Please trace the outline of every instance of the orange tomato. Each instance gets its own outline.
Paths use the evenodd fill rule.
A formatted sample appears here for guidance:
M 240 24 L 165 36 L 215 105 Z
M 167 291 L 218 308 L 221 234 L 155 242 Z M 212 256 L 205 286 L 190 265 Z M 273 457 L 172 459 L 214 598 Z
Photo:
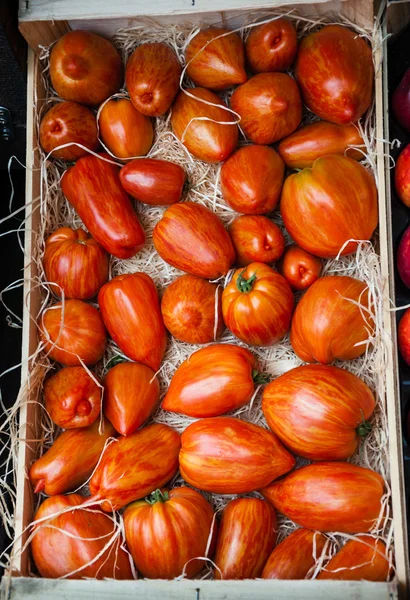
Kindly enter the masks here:
M 370 536 L 361 535 L 347 541 L 340 551 L 328 562 L 326 566 L 319 574 L 317 579 L 355 580 L 358 581 L 366 580 L 371 581 L 386 581 L 388 577 L 390 569 L 386 546 L 383 541 L 374 538 Z
M 128 357 L 157 371 L 161 363 L 166 347 L 166 331 L 164 326 L 160 309 L 158 294 L 153 280 L 144 273 L 137 273 L 122 275 L 113 278 L 101 288 L 98 297 L 102 318 L 113 340 Z
M 216 579 L 252 579 L 260 576 L 265 562 L 275 546 L 276 540 L 277 521 L 275 512 L 270 504 L 264 500 L 256 498 L 239 498 L 229 502 L 223 511 L 216 549 L 214 575 Z
M 167 425 L 154 423 L 126 437 L 121 436 L 106 449 L 90 481 L 89 487 L 92 497 L 85 500 L 89 502 L 104 500 L 100 507 L 107 512 L 119 509 L 133 501 L 142 498 L 170 480 L 178 469 L 178 454 L 181 443 L 179 434 Z
M 145 365 L 131 362 L 123 362 L 115 366 L 108 371 L 104 381 L 104 413 L 118 432 L 125 436 L 131 434 L 144 424 L 158 403 L 160 391 L 159 382 L 155 375 L 154 371 Z
M 309 529 L 327 532 L 357 533 L 370 531 L 379 517 L 382 507 L 381 500 L 384 493 L 384 479 L 377 473 L 369 469 L 342 462 L 322 462 L 301 467 L 282 479 L 261 490 L 262 495 L 270 501 L 276 509 L 301 526 Z
M 222 305 L 223 317 L 227 327 L 240 339 L 249 345 L 271 346 L 283 337 L 289 329 L 294 305 L 294 299 L 292 291 L 286 279 L 265 264 L 254 262 L 243 269 L 241 268 L 235 272 L 232 280 L 224 290 L 222 296 Z
M 139 201 L 149 205 L 170 205 L 180 201 L 185 179 L 185 170 L 178 164 L 163 160 L 147 158 L 136 159 L 131 161 L 123 167 L 120 172 L 120 180 L 122 185 L 126 192 Z
M 80 365 L 82 360 L 86 365 L 93 365 L 101 359 L 104 353 L 106 345 L 106 332 L 100 314 L 96 308 L 79 300 L 71 299 L 63 303 L 59 302 L 46 309 L 40 317 L 39 327 L 41 339 L 44 345 L 44 349 L 50 358 L 66 366 L 73 366 Z
M 261 576 L 264 579 L 273 579 L 292 580 L 305 579 L 316 563 L 316 561 L 320 556 L 326 543 L 326 537 L 320 533 L 301 528 L 290 534 L 274 549 L 264 567 Z
M 354 359 L 364 353 L 367 347 L 366 343 L 373 334 L 374 328 L 373 314 L 368 291 L 368 286 L 363 282 L 348 276 L 327 276 L 319 279 L 312 285 L 302 298 L 296 308 L 292 321 L 290 338 L 292 346 L 296 354 L 305 362 L 319 362 L 323 364 L 332 363 L 335 359 L 346 360 Z
M 222 315 L 222 303 L 221 299 L 222 291 L 218 285 L 192 275 L 184 275 L 174 280 L 166 289 L 162 297 L 161 310 L 165 326 L 174 337 L 181 341 L 193 344 L 205 344 L 216 340 L 223 332 L 225 328 Z
M 373 176 L 367 169 L 353 159 L 337 155 L 333 155 L 317 159 L 311 169 L 306 169 L 290 176 L 285 180 L 281 200 L 281 212 L 286 229 L 297 244 L 310 253 L 325 258 L 336 257 L 343 246 L 342 256 L 356 251 L 357 242 L 348 240 L 369 240 L 378 224 L 377 191 Z
M 204 566 L 204 561 L 192 559 L 206 556 L 208 541 L 217 527 L 212 508 L 200 493 L 188 487 L 179 487 L 171 490 L 157 490 L 147 498 L 129 505 L 124 512 L 124 522 L 126 541 L 138 570 L 145 577 L 156 579 L 173 579 L 183 574 L 184 566 L 186 576 L 190 578 L 195 577 Z
M 279 273 L 285 277 L 293 289 L 298 290 L 305 290 L 319 278 L 323 266 L 321 260 L 294 244 L 287 247 L 281 259 L 276 266 Z
M 304 365 L 291 370 L 274 380 L 264 390 L 262 408 L 269 426 L 284 444 L 297 455 L 313 460 L 345 460 L 356 451 L 362 437 L 368 434 L 372 427 L 367 421 L 374 411 L 375 399 L 371 390 L 361 379 L 346 370 L 331 366 L 319 365 Z
M 401 152 L 397 160 L 395 170 L 395 187 L 397 194 L 404 205 L 410 207 L 410 144 L 408 144 Z
M 258 362 L 249 350 L 230 344 L 214 344 L 201 349 L 195 352 L 179 366 L 172 379 L 162 405 L 163 409 L 199 418 L 204 417 L 214 417 L 244 405 L 249 402 L 255 391 L 255 380 L 263 379 L 258 372 Z
M 281 444 L 274 434 L 259 426 L 231 417 L 215 417 L 198 420 L 187 427 L 182 434 L 181 439 L 182 444 L 179 459 L 181 476 L 191 485 L 202 490 L 222 494 L 240 494 L 256 490 L 291 470 L 295 463 L 295 459 Z
M 236 263 L 240 266 L 246 266 L 253 262 L 268 263 L 277 261 L 283 253 L 285 245 L 285 241 L 280 228 L 266 217 L 259 215 L 243 215 L 234 219 L 229 228 L 229 232 L 236 252 Z
M 253 73 L 284 71 L 288 70 L 291 66 L 296 56 L 298 43 L 296 30 L 292 22 L 284 18 L 279 18 L 251 29 L 245 45 L 248 66 Z
M 153 127 L 150 118 L 139 112 L 133 105 L 129 99 L 122 98 L 109 100 L 103 107 L 99 116 L 99 126 L 101 139 L 107 148 L 116 156 L 122 159 L 126 159 L 147 154 L 152 145 L 154 134 Z
M 47 280 L 56 284 L 51 286 L 52 292 L 61 297 L 63 291 L 66 298 L 72 298 L 84 300 L 94 297 L 108 278 L 109 257 L 105 250 L 90 236 L 83 229 L 72 229 L 68 227 L 58 229 L 46 239 L 43 264 Z

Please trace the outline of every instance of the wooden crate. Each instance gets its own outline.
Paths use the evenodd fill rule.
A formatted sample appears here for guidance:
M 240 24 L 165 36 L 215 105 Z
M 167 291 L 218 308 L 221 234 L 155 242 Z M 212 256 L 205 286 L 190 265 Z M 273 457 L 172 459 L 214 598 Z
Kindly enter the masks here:
M 26 538 L 23 533 L 33 516 L 33 495 L 27 476 L 27 467 L 33 459 L 34 445 L 26 441 L 36 439 L 37 417 L 35 404 L 26 404 L 21 411 L 16 515 L 16 548 L 18 556 L 12 566 L 13 578 L 4 577 L 1 588 L 4 596 L 11 599 L 72 597 L 85 598 L 139 598 L 143 599 L 188 598 L 194 600 L 232 598 L 242 599 L 295 598 L 393 600 L 399 592 L 404 599 L 408 570 L 408 557 L 402 464 L 402 444 L 398 387 L 395 319 L 390 310 L 390 298 L 394 298 L 390 210 L 390 204 L 386 191 L 387 147 L 384 142 L 386 135 L 384 114 L 387 106 L 386 62 L 377 72 L 375 80 L 377 141 L 377 173 L 379 184 L 380 252 L 384 285 L 384 321 L 388 360 L 387 382 L 386 380 L 390 444 L 392 500 L 395 535 L 395 557 L 399 585 L 391 583 L 316 581 L 190 581 L 174 582 L 142 581 L 134 582 L 45 580 L 27 577 L 29 566 L 28 552 L 18 553 Z M 88 29 L 108 37 L 119 28 L 137 23 L 139 17 L 150 14 L 161 24 L 176 23 L 183 20 L 195 23 L 223 23 L 227 15 L 238 23 L 243 22 L 244 14 L 250 10 L 287 6 L 291 3 L 275 0 L 257 0 L 253 4 L 248 0 L 158 0 L 154 9 L 151 4 L 126 0 L 111 2 L 100 0 L 55 0 L 51 3 L 44 0 L 20 0 L 20 29 L 30 45 L 28 66 L 27 129 L 27 203 L 40 195 L 40 182 L 35 121 L 33 113 L 34 99 L 42 97 L 41 79 L 36 68 L 39 45 L 48 45 L 70 29 Z M 23 355 L 22 384 L 26 385 L 30 367 L 28 359 L 37 346 L 37 331 L 33 316 L 37 315 L 40 304 L 39 293 L 31 292 L 31 280 L 35 275 L 35 263 L 31 260 L 40 214 L 27 206 L 25 248 L 26 255 L 24 296 L 25 302 L 23 326 Z M 373 0 L 320 0 L 313 5 L 303 0 L 294 0 L 291 6 L 306 15 L 341 14 L 362 27 L 373 24 Z M 382 48 L 378 52 L 381 60 Z

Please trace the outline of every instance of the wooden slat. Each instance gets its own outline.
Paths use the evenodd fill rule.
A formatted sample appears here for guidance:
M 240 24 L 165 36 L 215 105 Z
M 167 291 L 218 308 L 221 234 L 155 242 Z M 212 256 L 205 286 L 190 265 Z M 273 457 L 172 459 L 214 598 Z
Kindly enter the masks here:
M 30 48 L 37 54 L 40 52 L 40 46 L 48 46 L 65 34 L 69 29 L 68 23 L 64 20 L 54 21 L 48 21 L 48 20 L 33 22 L 19 20 L 19 30 L 26 40 Z
M 400 3 L 395 2 L 393 3 L 389 2 L 387 8 L 387 32 L 396 35 L 410 23 L 410 2 L 406 0 L 406 2 Z

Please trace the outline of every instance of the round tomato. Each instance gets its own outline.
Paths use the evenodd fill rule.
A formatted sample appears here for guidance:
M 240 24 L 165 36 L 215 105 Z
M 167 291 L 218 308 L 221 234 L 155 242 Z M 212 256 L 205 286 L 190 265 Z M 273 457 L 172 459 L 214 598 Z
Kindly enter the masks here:
M 106 332 L 100 314 L 96 308 L 79 300 L 71 299 L 63 303 L 59 302 L 46 309 L 40 317 L 39 327 L 41 339 L 44 345 L 44 349 L 50 358 L 66 366 L 80 365 L 82 361 L 87 365 L 93 365 L 101 359 L 106 347 Z
M 245 266 L 253 262 L 269 263 L 277 261 L 283 253 L 285 245 L 285 241 L 282 233 L 279 227 L 274 223 L 264 216 L 243 215 L 236 218 L 230 226 L 229 231 L 236 254 L 236 263 L 240 266 Z
M 238 269 L 235 273 L 232 280 L 223 291 L 222 300 L 223 317 L 227 327 L 240 339 L 249 345 L 271 346 L 283 337 L 289 329 L 294 305 L 294 299 L 292 291 L 286 279 L 264 263 L 253 263 L 244 269 Z
M 319 278 L 322 268 L 322 261 L 308 252 L 295 245 L 291 245 L 286 249 L 282 258 L 276 266 L 278 270 L 295 290 L 305 290 Z
M 109 257 L 105 250 L 90 236 L 83 229 L 73 229 L 65 227 L 59 229 L 46 239 L 43 264 L 47 280 L 58 285 L 51 285 L 52 290 L 56 295 L 61 297 L 63 291 L 66 298 L 72 298 L 84 300 L 94 297 L 108 278 Z
M 222 315 L 221 286 L 192 275 L 184 275 L 179 277 L 166 288 L 161 303 L 161 309 L 165 326 L 174 337 L 180 341 L 195 344 L 205 344 L 216 340 L 223 332 L 225 328 Z
M 252 28 L 245 44 L 247 62 L 252 73 L 284 71 L 288 70 L 291 66 L 296 56 L 298 43 L 296 30 L 293 24 L 288 20 L 283 18 L 279 18 L 262 25 Z
M 199 492 L 187 487 L 178 487 L 170 491 L 158 489 L 145 499 L 129 505 L 124 512 L 124 524 L 126 541 L 138 570 L 144 577 L 156 579 L 173 579 L 185 573 L 188 578 L 195 577 L 204 566 L 204 560 L 193 560 L 197 557 L 207 557 L 208 541 L 215 536 L 217 527 L 212 507 Z M 212 544 L 210 544 L 208 555 L 212 555 Z

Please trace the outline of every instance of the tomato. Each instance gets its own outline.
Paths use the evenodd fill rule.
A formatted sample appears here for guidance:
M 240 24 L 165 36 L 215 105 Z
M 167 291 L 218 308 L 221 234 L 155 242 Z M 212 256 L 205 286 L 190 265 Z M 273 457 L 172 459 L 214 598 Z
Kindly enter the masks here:
M 328 25 L 316 32 L 310 34 L 301 40 L 295 66 L 295 75 L 305 103 L 309 109 L 323 119 L 339 124 L 346 124 L 357 121 L 366 111 L 369 107 L 372 99 L 374 72 L 371 48 L 361 36 L 344 26 L 336 25 Z
M 311 572 L 321 554 L 326 543 L 326 537 L 320 533 L 301 528 L 296 530 L 289 535 L 274 549 L 264 567 L 261 577 L 264 579 L 273 579 L 292 580 L 305 579 Z
M 224 321 L 233 334 L 246 343 L 252 345 L 271 346 L 283 337 L 289 329 L 294 305 L 294 299 L 292 291 L 286 279 L 265 264 L 255 262 L 246 267 L 238 269 L 235 273 L 232 280 L 224 290 L 222 296 L 222 307 Z
M 402 281 L 405 286 L 410 289 L 410 227 L 407 227 L 402 236 L 399 245 L 397 249 L 397 255 L 396 264 L 397 270 Z
M 114 428 L 108 421 L 104 420 L 102 433 L 99 432 L 100 423 L 98 419 L 91 426 L 65 431 L 58 436 L 50 448 L 37 460 L 30 466 L 29 477 L 36 493 L 44 492 L 51 496 L 71 491 L 84 484 L 91 475 L 109 438 L 116 435 Z
M 364 146 L 364 141 L 357 126 L 353 124 L 340 125 L 323 121 L 319 121 L 302 127 L 280 142 L 278 150 L 287 167 L 294 169 L 300 169 L 312 167 L 315 160 L 327 155 L 342 155 L 347 156 L 358 161 L 362 160 L 364 156 L 363 152 L 356 150 L 350 147 Z
M 364 353 L 367 347 L 368 341 L 372 336 L 374 331 L 373 310 L 370 302 L 368 286 L 363 282 L 348 276 L 327 276 L 319 279 L 311 286 L 302 298 L 297 306 L 292 320 L 290 340 L 295 353 L 305 362 L 319 362 L 323 364 L 332 363 L 335 359 L 346 360 L 353 359 Z
M 276 509 L 302 527 L 325 532 L 357 533 L 370 531 L 378 518 L 382 508 L 381 500 L 384 493 L 384 480 L 379 474 L 369 469 L 343 462 L 323 462 L 305 466 L 296 470 L 283 479 L 261 490 L 262 495 L 270 501 Z
M 47 154 L 51 152 L 52 156 L 59 159 L 70 161 L 76 160 L 82 156 L 87 155 L 87 150 L 75 145 L 55 150 L 59 146 L 71 143 L 75 143 L 80 144 L 91 150 L 96 151 L 99 146 L 98 133 L 95 115 L 91 110 L 79 104 L 72 102 L 57 102 L 46 114 L 41 121 L 39 131 L 39 137 L 40 143 L 43 149 Z
M 252 579 L 260 576 L 265 562 L 275 546 L 276 540 L 277 521 L 275 512 L 268 502 L 257 498 L 238 498 L 228 503 L 223 512 L 214 562 L 218 568 L 214 569 L 215 579 Z
M 399 198 L 406 206 L 410 207 L 410 144 L 408 144 L 401 152 L 397 160 L 395 170 L 395 186 L 396 192 Z
M 281 198 L 281 212 L 286 229 L 297 244 L 310 253 L 325 258 L 335 257 L 340 253 L 345 255 L 356 251 L 357 242 L 348 240 L 370 240 L 378 223 L 377 190 L 373 176 L 367 169 L 353 159 L 336 155 L 324 157 L 316 160 L 312 169 L 306 169 L 290 176 L 285 181 Z
M 302 118 L 302 103 L 298 87 L 294 79 L 285 73 L 262 73 L 252 77 L 245 83 L 236 88 L 231 98 L 231 108 L 241 116 L 240 126 L 246 137 L 256 144 L 268 145 L 289 135 L 299 126 Z
M 217 91 L 223 90 L 235 85 L 243 83 L 248 79 L 245 69 L 245 59 L 244 48 L 241 38 L 234 32 L 229 33 L 228 29 L 210 27 L 200 31 L 192 38 L 186 49 L 185 58 L 187 66 L 187 74 L 197 86 Z
M 191 275 L 184 275 L 174 280 L 165 290 L 161 304 L 161 309 L 165 326 L 175 338 L 181 341 L 194 344 L 205 344 L 216 340 L 223 332 L 225 328 L 222 315 L 221 286 Z
M 284 173 L 284 162 L 273 148 L 265 146 L 247 145 L 239 149 L 226 160 L 222 166 L 220 175 L 222 195 L 229 206 L 240 213 L 249 214 L 264 214 L 272 212 L 277 206 L 283 185 Z
M 112 520 L 97 508 L 87 509 L 78 507 L 84 502 L 84 498 L 76 493 L 67 496 L 59 495 L 45 499 L 35 514 L 35 521 L 41 521 L 34 526 L 34 536 L 31 542 L 31 549 L 34 561 L 41 576 L 47 578 L 58 578 L 79 579 L 83 578 L 102 579 L 106 578 L 123 579 L 133 579 L 129 558 L 122 546 L 123 540 L 118 535 L 114 538 L 115 526 Z M 55 513 L 60 513 L 55 518 L 51 518 Z M 112 544 L 107 544 L 113 536 Z
M 319 574 L 317 578 L 321 580 L 326 579 L 349 580 L 364 581 L 362 580 L 375 581 L 386 581 L 390 570 L 386 546 L 383 541 L 374 538 L 370 536 L 361 535 L 347 541 L 340 551 L 328 562 L 326 566 Z
M 263 377 L 258 372 L 258 362 L 248 349 L 230 344 L 214 344 L 201 349 L 195 352 L 179 366 L 172 379 L 162 405 L 163 409 L 199 418 L 204 417 L 213 417 L 223 414 L 246 404 L 253 396 L 255 389 L 255 381 L 263 381 Z
M 76 367 L 67 367 L 62 369 L 47 379 L 44 385 L 44 397 L 45 407 L 50 417 L 55 424 L 65 429 L 71 429 L 81 427 L 87 427 L 95 421 L 100 413 L 102 393 L 102 389 L 97 385 L 95 376 L 92 378 L 83 367 L 74 366 Z
M 183 202 L 174 205 L 167 209 L 162 218 L 155 226 L 153 234 L 154 245 L 159 255 L 167 262 L 176 268 L 196 276 L 208 279 L 215 279 L 227 273 L 234 260 L 235 255 L 231 240 L 221 221 L 213 212 L 201 205 L 191 202 Z
M 79 300 L 72 299 L 64 302 L 58 302 L 46 309 L 40 317 L 39 324 L 41 341 L 44 345 L 44 349 L 50 358 L 66 366 L 73 366 L 80 365 L 81 361 L 87 365 L 94 365 L 102 358 L 106 345 L 106 332 L 100 314 L 96 308 Z
M 111 254 L 119 258 L 129 258 L 137 253 L 143 247 L 145 240 L 144 232 L 128 196 L 123 189 L 120 183 L 118 167 L 96 156 L 91 155 L 79 159 L 74 166 L 67 170 L 61 180 L 61 189 L 70 203 L 75 209 L 92 236 Z M 108 158 L 106 154 L 99 155 Z
M 160 309 L 158 294 L 153 280 L 144 273 L 139 272 L 131 274 L 121 275 L 114 278 L 102 287 L 98 296 L 101 314 L 108 331 L 115 342 L 126 355 L 133 360 L 142 363 L 155 371 L 159 369 L 166 347 L 166 331 L 164 326 Z
M 58 229 L 46 239 L 43 263 L 46 277 L 53 292 L 60 297 L 64 291 L 64 297 L 85 300 L 94 297 L 108 278 L 109 259 L 105 250 L 90 236 L 83 229 L 72 229 L 68 227 L 63 227 Z
M 182 434 L 181 439 L 182 446 L 179 456 L 180 474 L 189 484 L 199 489 L 217 494 L 237 494 L 251 492 L 263 486 L 291 470 L 295 463 L 295 459 L 281 444 L 274 434 L 259 426 L 231 417 L 216 417 L 198 420 L 187 427 Z
M 156 579 L 173 579 L 181 575 L 185 569 L 186 576 L 190 578 L 195 577 L 204 566 L 204 560 L 192 560 L 198 557 L 207 557 L 208 541 L 217 528 L 212 507 L 199 492 L 187 487 L 178 487 L 170 491 L 157 489 L 150 497 L 129 505 L 124 512 L 124 523 L 126 540 L 136 566 L 144 577 Z
M 282 274 L 294 290 L 304 290 L 311 286 L 320 276 L 322 268 L 322 261 L 318 258 L 309 253 L 296 245 L 291 245 L 286 248 L 283 256 L 276 266 L 280 274 Z
M 404 313 L 400 320 L 398 328 L 398 345 L 400 354 L 405 362 L 410 366 L 410 307 Z
M 120 180 L 122 185 L 126 192 L 139 201 L 151 205 L 170 205 L 180 201 L 185 179 L 185 170 L 178 164 L 163 160 L 145 158 L 132 160 L 120 170 Z
M 139 112 L 133 105 L 129 99 L 123 98 L 110 100 L 105 104 L 101 110 L 99 118 L 99 127 L 101 139 L 107 148 L 116 156 L 122 159 L 126 159 L 147 154 L 152 145 L 154 134 L 153 127 L 150 118 Z
M 369 433 L 371 426 L 367 421 L 371 416 L 375 407 L 375 401 L 372 391 L 361 379 L 346 370 L 331 366 L 319 365 L 304 365 L 291 370 L 271 382 L 264 390 L 262 408 L 269 426 L 284 444 L 297 455 L 313 460 L 345 460 L 353 454 L 360 443 L 360 439 Z
M 297 50 L 297 34 L 294 25 L 288 20 L 284 18 L 278 18 L 274 20 L 255 27 L 251 29 L 245 45 L 248 66 L 253 73 L 258 73 L 275 71 L 287 71 L 291 66 L 295 58 Z
M 285 245 L 285 241 L 282 233 L 279 227 L 267 218 L 260 215 L 243 215 L 234 219 L 230 226 L 229 231 L 236 253 L 236 263 L 240 266 L 246 266 L 253 262 L 257 262 L 268 263 L 277 261 L 283 253 Z
M 138 46 L 131 55 L 127 62 L 125 76 L 127 88 L 132 102 L 136 109 L 145 115 L 154 117 L 162 115 L 168 111 L 179 89 L 179 82 L 182 69 L 175 53 L 170 47 L 162 43 L 145 43 Z
M 143 425 L 155 408 L 159 400 L 160 389 L 158 380 L 153 370 L 143 364 L 124 362 L 115 366 L 108 371 L 104 381 L 104 413 L 119 433 L 123 435 L 129 435 Z
M 113 45 L 107 40 L 100 36 L 90 32 L 78 30 L 68 32 L 52 47 L 50 55 L 50 76 L 53 87 L 59 96 L 64 99 L 89 105 L 97 105 L 119 90 L 123 80 L 123 67 L 120 55 Z
M 100 507 L 105 511 L 118 510 L 133 501 L 142 498 L 170 480 L 178 469 L 178 454 L 181 443 L 179 434 L 167 425 L 155 423 L 144 428 L 126 437 L 121 436 L 106 449 L 90 481 L 90 490 L 92 497 L 85 499 L 90 502 L 104 500 Z
M 223 161 L 234 151 L 238 143 L 238 129 L 235 116 L 227 110 L 226 106 L 219 96 L 204 88 L 189 88 L 189 95 L 184 91 L 180 91 L 172 107 L 171 122 L 173 132 L 180 141 L 195 158 L 206 162 L 215 163 Z

